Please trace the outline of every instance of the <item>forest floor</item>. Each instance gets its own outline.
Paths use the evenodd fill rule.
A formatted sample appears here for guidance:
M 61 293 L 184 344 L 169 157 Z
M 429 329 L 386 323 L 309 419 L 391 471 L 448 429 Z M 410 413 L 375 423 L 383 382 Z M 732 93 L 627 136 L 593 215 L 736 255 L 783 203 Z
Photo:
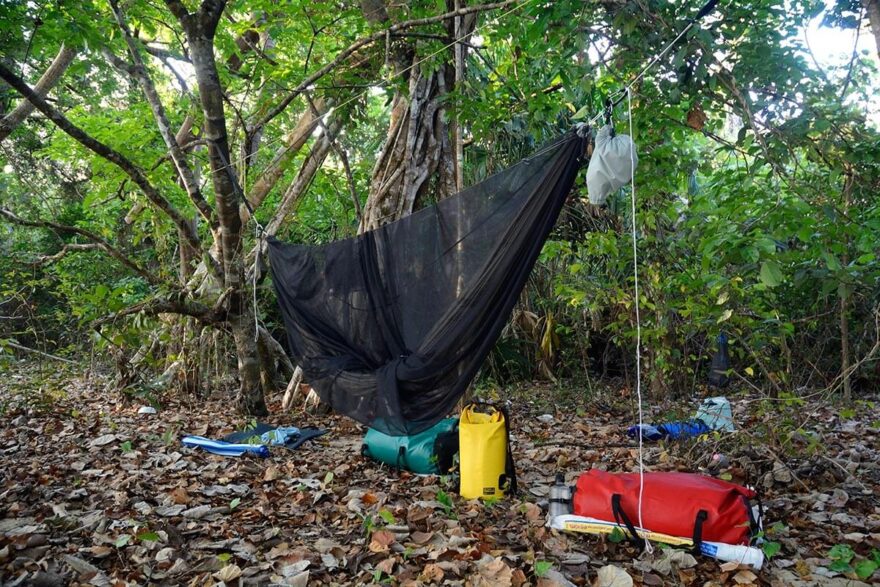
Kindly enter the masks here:
M 103 380 L 89 379 L 45 365 L 13 367 L 0 381 L 0 585 L 102 585 L 327 584 L 576 585 L 862 585 L 880 582 L 876 566 L 880 544 L 880 408 L 865 401 L 846 409 L 827 403 L 822 397 L 772 402 L 729 390 L 739 432 L 705 439 L 646 445 L 647 469 L 705 472 L 714 454 L 724 454 L 731 464 L 715 473 L 734 481 L 755 484 L 767 509 L 767 550 L 774 556 L 757 572 L 701 557 L 674 555 L 667 548 L 641 554 L 627 543 L 588 535 L 566 535 L 544 528 L 547 498 L 556 470 L 573 483 L 578 473 L 593 466 L 621 472 L 637 470 L 637 452 L 624 433 L 634 419 L 632 401 L 627 391 L 607 391 L 596 395 L 551 389 L 545 384 L 512 391 L 513 444 L 519 471 L 520 497 L 487 504 L 459 499 L 446 479 L 399 473 L 359 455 L 363 428 L 345 417 L 282 413 L 276 400 L 269 424 L 328 427 L 330 433 L 295 450 L 273 449 L 271 458 L 225 458 L 180 445 L 184 433 L 218 438 L 247 424 L 226 402 L 216 399 L 186 402 L 164 398 L 156 415 L 138 415 L 139 402 L 103 390 Z M 674 410 L 647 409 L 646 422 L 693 414 L 699 399 L 678 401 Z

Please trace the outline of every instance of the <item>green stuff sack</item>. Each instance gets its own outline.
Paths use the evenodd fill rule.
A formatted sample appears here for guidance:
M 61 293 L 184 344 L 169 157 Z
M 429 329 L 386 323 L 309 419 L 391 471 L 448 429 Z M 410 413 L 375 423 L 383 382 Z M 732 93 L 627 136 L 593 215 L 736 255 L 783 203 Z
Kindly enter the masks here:
M 363 455 L 400 469 L 404 469 L 419 474 L 445 474 L 453 467 L 453 459 L 459 448 L 458 437 L 458 418 L 449 418 L 441 421 L 431 428 L 418 434 L 410 436 L 390 436 L 373 429 L 368 430 L 363 440 L 362 451 Z

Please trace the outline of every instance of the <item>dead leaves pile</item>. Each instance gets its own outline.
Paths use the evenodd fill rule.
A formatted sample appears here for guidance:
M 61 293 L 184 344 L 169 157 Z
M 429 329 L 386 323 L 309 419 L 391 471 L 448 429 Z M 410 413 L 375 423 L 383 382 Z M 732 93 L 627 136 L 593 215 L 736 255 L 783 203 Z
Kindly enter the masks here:
M 7 414 L 0 429 L 0 583 L 8 585 L 130 585 L 151 584 L 210 585 L 416 585 L 628 587 L 634 585 L 842 585 L 846 575 L 834 571 L 826 553 L 833 544 L 847 543 L 862 557 L 880 544 L 880 514 L 877 503 L 877 433 L 849 428 L 826 412 L 821 432 L 838 451 L 796 458 L 720 440 L 717 445 L 650 446 L 646 463 L 654 470 L 701 470 L 705 451 L 726 450 L 731 464 L 722 474 L 758 479 L 769 507 L 768 519 L 786 523 L 770 537 L 781 545 L 779 555 L 760 573 L 677 551 L 657 549 L 652 556 L 602 538 L 558 534 L 544 528 L 548 491 L 555 471 L 565 471 L 569 482 L 589 466 L 632 471 L 637 454 L 620 432 L 630 423 L 628 414 L 587 407 L 585 413 L 544 416 L 525 402 L 514 404 L 514 437 L 523 494 L 519 499 L 487 504 L 459 500 L 449 480 L 399 473 L 359 456 L 363 428 L 341 417 L 276 416 L 272 424 L 328 426 L 332 433 L 293 451 L 273 449 L 271 458 L 226 458 L 183 447 L 178 440 L 186 433 L 218 438 L 244 425 L 223 402 L 212 400 L 199 405 L 167 404 L 155 415 L 138 415 L 138 406 L 97 390 L 99 383 L 76 380 L 64 383 L 65 395 L 47 408 L 21 408 Z M 740 423 L 751 417 L 740 409 Z

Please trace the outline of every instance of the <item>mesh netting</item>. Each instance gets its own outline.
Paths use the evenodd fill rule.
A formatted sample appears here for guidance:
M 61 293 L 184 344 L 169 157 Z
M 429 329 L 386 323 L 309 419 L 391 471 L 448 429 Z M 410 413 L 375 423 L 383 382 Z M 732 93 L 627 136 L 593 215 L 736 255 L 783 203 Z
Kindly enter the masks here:
M 270 240 L 269 252 L 274 284 L 285 322 L 293 358 L 303 369 L 308 383 L 337 411 L 390 435 L 409 435 L 425 430 L 448 414 L 467 388 L 499 336 L 576 177 L 586 141 L 572 132 L 512 167 L 430 207 L 356 237 L 316 247 Z

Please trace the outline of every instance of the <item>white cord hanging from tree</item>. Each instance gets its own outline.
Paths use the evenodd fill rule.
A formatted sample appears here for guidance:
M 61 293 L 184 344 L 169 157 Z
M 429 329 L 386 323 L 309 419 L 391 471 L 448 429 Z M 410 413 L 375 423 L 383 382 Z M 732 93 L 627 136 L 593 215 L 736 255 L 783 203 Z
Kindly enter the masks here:
M 628 122 L 630 166 L 631 226 L 634 278 L 634 302 L 636 329 L 636 349 L 635 353 L 636 365 L 636 390 L 638 405 L 638 429 L 642 431 L 643 421 L 643 408 L 641 390 L 641 331 L 639 306 L 640 302 L 640 293 L 639 286 L 636 211 L 636 203 L 635 170 L 637 163 L 637 156 L 635 150 L 635 145 L 631 138 L 633 133 L 631 91 L 629 85 L 626 89 Z M 640 528 L 644 528 L 642 513 L 644 485 L 643 436 L 640 432 L 638 439 L 639 486 L 638 505 L 638 522 Z M 653 550 L 649 541 L 645 539 L 645 550 L 650 554 Z

